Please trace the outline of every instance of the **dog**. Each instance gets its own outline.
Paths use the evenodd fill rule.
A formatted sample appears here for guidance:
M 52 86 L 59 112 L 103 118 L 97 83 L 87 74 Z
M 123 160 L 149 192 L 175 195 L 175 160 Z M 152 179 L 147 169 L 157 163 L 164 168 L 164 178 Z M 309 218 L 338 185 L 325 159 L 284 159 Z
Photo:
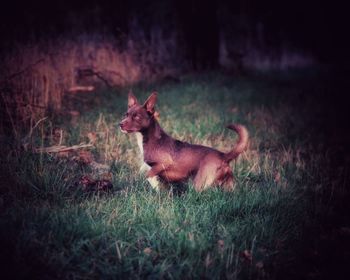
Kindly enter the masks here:
M 160 183 L 183 183 L 192 178 L 194 187 L 196 191 L 200 192 L 214 186 L 219 187 L 226 191 L 233 191 L 235 184 L 234 177 L 230 166 L 230 162 L 238 157 L 242 152 L 246 150 L 248 143 L 248 131 L 243 125 L 237 124 L 232 124 L 226 127 L 233 130 L 238 134 L 239 138 L 233 149 L 229 152 L 225 153 L 206 146 L 191 144 L 177 140 L 168 135 L 161 127 L 158 122 L 155 115 L 155 106 L 157 99 L 157 93 L 153 92 L 148 98 L 142 106 L 132 92 L 129 92 L 128 99 L 128 110 L 119 124 L 120 129 L 124 133 L 139 133 L 139 139 L 142 140 L 142 147 L 144 162 L 149 166 L 146 176 L 152 187 L 158 190 L 162 188 Z

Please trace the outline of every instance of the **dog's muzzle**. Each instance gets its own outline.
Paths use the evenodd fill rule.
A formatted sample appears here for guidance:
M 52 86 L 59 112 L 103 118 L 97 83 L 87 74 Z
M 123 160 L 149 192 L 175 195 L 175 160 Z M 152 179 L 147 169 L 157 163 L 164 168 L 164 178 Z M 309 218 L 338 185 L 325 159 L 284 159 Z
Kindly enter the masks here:
M 125 131 L 124 124 L 123 122 L 120 122 L 119 125 L 121 132 L 126 134 L 127 133 L 129 132 L 126 130 Z

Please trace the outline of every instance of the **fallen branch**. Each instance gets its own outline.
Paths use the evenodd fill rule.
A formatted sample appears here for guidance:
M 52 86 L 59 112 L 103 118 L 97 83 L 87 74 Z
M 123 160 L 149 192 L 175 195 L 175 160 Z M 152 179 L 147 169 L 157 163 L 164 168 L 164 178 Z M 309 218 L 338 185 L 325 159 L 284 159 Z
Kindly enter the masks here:
M 79 92 L 90 92 L 95 90 L 94 86 L 73 86 L 68 89 L 68 92 L 74 93 Z
M 57 145 L 49 147 L 44 147 L 36 148 L 33 150 L 37 153 L 57 153 L 71 151 L 80 149 L 85 148 L 90 148 L 94 146 L 95 145 L 89 144 L 84 144 L 82 143 L 78 145 L 74 145 L 69 147 L 61 145 Z
M 92 68 L 79 68 L 81 69 L 76 69 L 78 77 L 82 78 L 85 77 L 94 76 L 96 77 L 105 83 L 107 87 L 112 88 L 113 86 L 103 75 L 103 74 L 96 70 Z
M 106 87 L 112 88 L 113 86 L 104 76 L 102 73 L 98 72 L 93 72 L 94 75 L 101 80 L 108 86 Z
M 111 82 L 106 76 L 106 74 L 111 74 L 118 77 L 123 80 L 124 80 L 124 82 L 128 83 L 128 81 L 123 75 L 116 71 L 112 70 L 107 70 L 103 72 L 101 72 L 97 70 L 93 67 L 90 67 L 86 68 L 82 68 L 76 69 L 77 74 L 79 78 L 94 76 L 101 80 L 103 82 L 104 82 L 107 87 L 112 88 L 116 86 L 113 82 L 114 81 Z
M 117 76 L 122 79 L 127 83 L 128 83 L 128 80 L 122 75 L 120 73 L 113 70 L 107 70 L 108 72 L 116 76 Z

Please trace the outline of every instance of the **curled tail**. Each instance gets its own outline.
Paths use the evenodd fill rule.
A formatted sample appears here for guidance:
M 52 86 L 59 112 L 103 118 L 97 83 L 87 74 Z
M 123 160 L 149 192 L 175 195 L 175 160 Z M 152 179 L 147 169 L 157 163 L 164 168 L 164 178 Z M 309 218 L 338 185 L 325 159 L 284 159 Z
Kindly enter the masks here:
M 227 128 L 228 128 L 235 131 L 238 134 L 239 138 L 237 142 L 232 151 L 229 152 L 225 154 L 225 160 L 229 162 L 230 161 L 237 158 L 247 147 L 248 143 L 248 138 L 249 138 L 247 129 L 242 125 L 236 124 L 232 124 L 227 126 Z

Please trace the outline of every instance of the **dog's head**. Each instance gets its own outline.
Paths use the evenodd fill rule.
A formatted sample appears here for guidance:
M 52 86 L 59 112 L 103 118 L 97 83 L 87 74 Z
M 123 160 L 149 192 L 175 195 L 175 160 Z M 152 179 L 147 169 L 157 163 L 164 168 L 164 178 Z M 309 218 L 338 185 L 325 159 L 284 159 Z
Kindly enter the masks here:
M 158 118 L 159 114 L 154 109 L 157 98 L 157 93 L 155 92 L 152 93 L 143 105 L 140 105 L 138 101 L 131 91 L 129 92 L 128 99 L 128 109 L 122 120 L 119 124 L 120 128 L 123 133 L 139 132 L 149 127 L 151 122 L 153 118 Z

